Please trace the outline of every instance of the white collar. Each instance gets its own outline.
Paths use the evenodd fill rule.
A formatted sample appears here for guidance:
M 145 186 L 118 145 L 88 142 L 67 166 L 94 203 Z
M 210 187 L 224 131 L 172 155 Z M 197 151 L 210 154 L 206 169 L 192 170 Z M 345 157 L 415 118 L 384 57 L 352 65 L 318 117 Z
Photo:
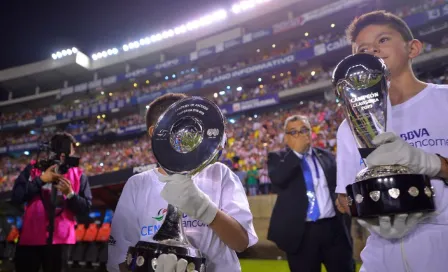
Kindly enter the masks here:
M 292 151 L 301 159 L 303 159 L 303 156 L 304 154 L 296 152 L 295 150 Z M 313 151 L 311 146 L 309 149 L 305 154 L 307 154 L 307 155 L 311 156 Z

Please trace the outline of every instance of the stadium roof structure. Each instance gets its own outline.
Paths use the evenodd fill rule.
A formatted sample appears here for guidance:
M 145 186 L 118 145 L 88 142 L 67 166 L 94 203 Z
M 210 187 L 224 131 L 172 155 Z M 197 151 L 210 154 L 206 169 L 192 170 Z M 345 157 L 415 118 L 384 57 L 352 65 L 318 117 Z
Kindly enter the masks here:
M 98 76 L 105 77 L 110 76 L 119 72 L 124 72 L 126 66 L 136 68 L 143 67 L 149 63 L 161 63 L 161 52 L 168 52 L 172 50 L 174 54 L 176 48 L 180 48 L 184 44 L 191 43 L 226 30 L 240 26 L 259 17 L 264 17 L 263 20 L 268 19 L 269 15 L 279 11 L 283 11 L 289 7 L 300 2 L 305 2 L 305 0 L 274 0 L 268 1 L 264 0 L 263 6 L 249 10 L 251 11 L 234 14 L 230 11 L 226 12 L 228 17 L 222 24 L 214 24 L 208 27 L 189 32 L 187 35 L 179 35 L 171 39 L 161 40 L 148 46 L 142 46 L 137 49 L 124 52 L 120 54 L 112 54 L 113 56 L 99 59 L 93 58 L 75 48 L 76 53 L 72 53 L 61 58 L 57 58 L 49 56 L 49 59 L 38 62 L 11 68 L 0 71 L 0 89 L 13 92 L 15 97 L 21 97 L 25 95 L 23 88 L 26 88 L 26 95 L 31 95 L 30 89 L 36 88 L 36 94 L 41 93 L 45 90 L 67 87 L 68 82 L 74 80 L 83 82 L 95 80 Z M 319 0 L 317 1 L 310 1 L 314 6 L 317 4 L 321 5 L 332 2 L 329 0 Z M 198 50 L 196 47 L 191 49 Z M 17 92 L 21 93 L 16 96 Z

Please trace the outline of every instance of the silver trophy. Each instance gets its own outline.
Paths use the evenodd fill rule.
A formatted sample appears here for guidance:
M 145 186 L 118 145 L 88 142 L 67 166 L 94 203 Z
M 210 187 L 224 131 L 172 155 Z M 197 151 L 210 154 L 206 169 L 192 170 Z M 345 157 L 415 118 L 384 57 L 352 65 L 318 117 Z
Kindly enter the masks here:
M 158 120 L 155 126 L 152 138 L 152 150 L 161 168 L 169 174 L 179 174 L 193 176 L 209 165 L 217 161 L 225 145 L 225 119 L 220 109 L 213 102 L 201 97 L 189 97 L 176 102 L 166 110 Z M 155 271 L 157 264 L 158 255 L 171 253 L 188 261 L 187 272 L 194 271 L 204 272 L 206 260 L 201 252 L 192 246 L 184 232 L 182 221 L 182 213 L 174 206 L 168 205 L 166 216 L 160 228 L 150 241 L 140 241 L 133 247 L 129 247 L 127 261 L 128 268 L 132 271 Z
M 387 117 L 388 82 L 389 72 L 383 60 L 368 54 L 357 54 L 346 57 L 338 64 L 333 73 L 333 83 L 337 96 L 343 104 L 344 114 L 356 141 L 361 156 L 364 160 L 376 147 L 371 141 L 375 136 L 386 131 Z M 348 202 L 352 216 L 364 218 L 403 213 L 435 211 L 432 186 L 427 176 L 412 173 L 410 169 L 401 165 L 384 165 L 371 168 L 365 168 L 358 173 L 354 183 L 346 187 L 348 198 Z

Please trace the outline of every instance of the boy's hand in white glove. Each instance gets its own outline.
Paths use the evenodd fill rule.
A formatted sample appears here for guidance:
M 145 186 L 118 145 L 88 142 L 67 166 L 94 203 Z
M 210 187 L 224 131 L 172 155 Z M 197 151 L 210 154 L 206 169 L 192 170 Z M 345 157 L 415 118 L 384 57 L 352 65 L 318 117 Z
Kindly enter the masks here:
M 185 175 L 176 174 L 172 175 L 159 175 L 159 181 L 166 183 L 160 195 L 170 204 L 180 209 L 184 213 L 193 218 L 199 220 L 208 225 L 213 221 L 218 211 L 217 206 L 211 201 L 209 197 L 205 194 L 196 186 L 191 178 Z
M 358 223 L 370 231 L 375 233 L 386 239 L 396 239 L 401 238 L 408 234 L 423 218 L 423 213 L 413 213 L 409 214 L 398 214 L 394 216 L 381 216 L 377 218 L 369 219 L 357 219 Z
M 186 272 L 187 264 L 188 264 L 186 260 L 182 258 L 178 260 L 176 255 L 172 254 L 162 254 L 158 257 L 157 262 L 157 266 L 155 272 Z M 193 272 L 197 272 L 195 269 L 194 271 L 190 271 Z
M 366 159 L 366 163 L 368 167 L 372 167 L 382 165 L 400 165 L 407 166 L 410 170 L 416 174 L 421 174 L 429 176 L 430 178 L 437 176 L 441 169 L 441 159 L 436 155 L 427 153 L 420 149 L 414 147 L 410 145 L 400 137 L 391 132 L 385 132 L 375 137 L 372 141 L 372 143 L 378 146 Z

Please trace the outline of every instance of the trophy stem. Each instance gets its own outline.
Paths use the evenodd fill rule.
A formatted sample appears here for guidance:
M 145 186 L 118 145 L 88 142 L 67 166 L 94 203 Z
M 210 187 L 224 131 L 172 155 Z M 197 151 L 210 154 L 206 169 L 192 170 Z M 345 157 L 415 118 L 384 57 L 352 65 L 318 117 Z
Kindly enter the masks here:
M 178 208 L 173 206 L 174 205 L 169 204 L 167 208 L 167 212 L 164 221 L 161 226 L 151 240 L 161 243 L 168 244 L 187 245 L 191 245 L 184 231 L 182 220 L 182 213 Z

